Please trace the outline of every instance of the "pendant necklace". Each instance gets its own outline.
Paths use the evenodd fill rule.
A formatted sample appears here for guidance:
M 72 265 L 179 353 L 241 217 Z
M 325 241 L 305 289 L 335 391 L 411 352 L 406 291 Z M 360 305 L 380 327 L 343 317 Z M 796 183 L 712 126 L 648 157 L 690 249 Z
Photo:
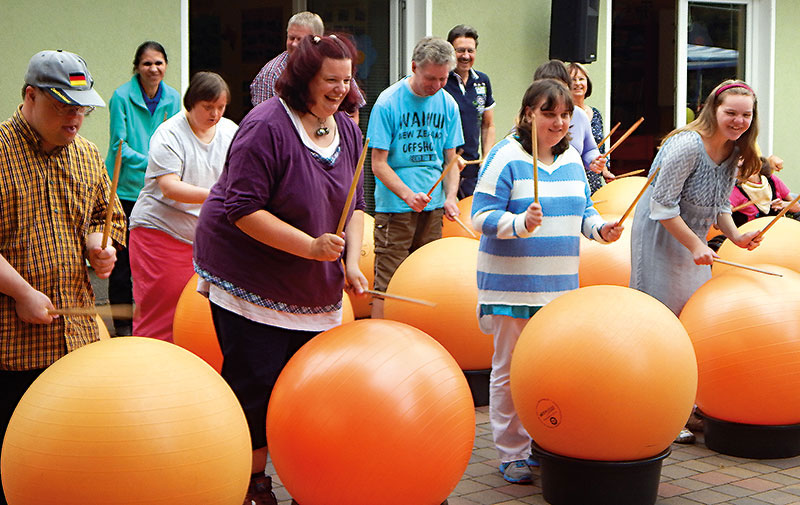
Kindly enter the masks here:
M 325 125 L 325 121 L 317 116 L 313 112 L 309 111 L 309 113 L 317 119 L 319 126 L 314 132 L 315 136 L 320 137 L 324 136 L 330 133 L 330 128 Z

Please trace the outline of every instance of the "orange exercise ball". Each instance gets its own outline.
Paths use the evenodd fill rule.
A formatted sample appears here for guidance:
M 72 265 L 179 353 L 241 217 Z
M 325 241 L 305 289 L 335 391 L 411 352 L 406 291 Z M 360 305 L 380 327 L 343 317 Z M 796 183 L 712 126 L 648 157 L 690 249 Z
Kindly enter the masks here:
M 471 394 L 463 373 L 442 346 L 418 329 L 394 321 L 365 319 L 331 329 L 315 337 L 293 356 L 279 376 L 270 399 L 267 418 L 268 445 L 277 474 L 293 498 L 304 505 L 439 505 L 458 483 L 469 462 L 474 441 L 475 417 Z
M 111 338 L 109 332 L 105 323 L 98 313 L 95 316 L 95 320 L 98 326 L 98 336 L 100 340 L 106 340 Z
M 627 228 L 616 242 L 605 244 L 580 236 L 579 279 L 580 287 L 595 285 L 617 285 L 627 287 L 629 283 L 631 266 L 631 249 L 630 242 L 631 232 Z M 617 222 L 621 216 L 603 216 L 608 222 Z
M 463 199 L 459 200 L 457 204 L 460 211 L 459 220 L 473 233 L 471 234 L 455 221 L 452 221 L 447 218 L 443 218 L 442 237 L 452 237 L 479 238 L 481 234 L 472 227 L 471 212 L 473 197 L 470 196 Z
M 221 370 L 223 358 L 213 323 L 209 302 L 206 297 L 197 292 L 198 275 L 194 274 L 187 283 L 180 296 L 175 311 L 173 325 L 173 340 L 175 344 L 188 350 L 200 357 L 219 373 Z
M 384 318 L 409 324 L 427 333 L 443 345 L 453 356 L 463 370 L 478 370 L 491 368 L 493 349 L 493 337 L 480 331 L 476 312 L 477 302 L 477 261 L 479 241 L 461 237 L 450 237 L 433 241 L 416 250 L 401 263 L 387 286 L 387 293 L 428 301 L 437 304 L 432 307 L 386 298 L 384 308 Z
M 359 263 L 359 268 L 366 278 L 370 289 L 374 289 L 374 218 L 368 214 L 364 213 L 364 228 Z M 359 318 L 366 318 L 371 316 L 371 296 L 364 296 L 362 297 L 354 297 L 350 300 L 353 308 L 354 317 Z
M 598 189 L 591 197 L 594 202 L 597 202 L 594 206 L 599 213 L 605 215 L 617 215 L 621 216 L 633 202 L 647 181 L 647 177 L 635 176 L 612 180 L 612 181 Z
M 778 265 L 758 264 L 759 268 L 784 275 L 780 277 L 734 268 L 713 277 L 696 291 L 683 308 L 680 317 L 693 342 L 698 362 L 699 378 L 696 404 L 703 412 L 714 418 L 743 424 L 780 425 L 800 423 L 800 273 Z
M 250 477 L 252 451 L 247 423 L 238 401 L 224 380 L 200 359 L 177 346 L 155 339 L 139 337 L 120 337 L 90 344 L 64 356 L 41 374 L 24 395 L 10 420 L 2 451 L 2 483 L 9 505 L 108 505 L 113 504 L 168 505 L 187 503 L 238 505 L 243 502 Z
M 213 323 L 209 302 L 206 297 L 197 292 L 198 275 L 194 274 L 186 285 L 182 292 L 176 307 L 173 325 L 173 340 L 175 344 L 188 350 L 202 359 L 218 372 L 222 369 L 223 357 Z M 343 324 L 354 320 L 352 304 L 347 292 L 343 292 Z
M 352 299 L 346 291 L 343 291 L 342 300 L 342 325 L 355 320 Z
M 510 382 L 513 401 L 523 425 L 539 446 L 550 452 L 571 458 L 606 461 L 630 461 L 653 457 L 668 448 L 692 412 L 697 384 L 697 367 L 691 341 L 677 317 L 659 301 L 639 291 L 619 286 L 590 286 L 561 295 L 538 311 L 524 328 L 513 353 L 510 374 Z
M 800 222 L 790 218 L 782 217 L 765 233 L 759 246 L 751 251 L 738 247 L 729 240 L 723 242 L 718 252 L 719 256 L 724 260 L 751 265 L 762 263 L 780 265 L 800 272 Z M 739 227 L 740 232 L 746 232 L 763 229 L 774 217 L 762 217 L 750 221 Z M 712 268 L 712 275 L 716 275 L 734 267 L 715 262 Z

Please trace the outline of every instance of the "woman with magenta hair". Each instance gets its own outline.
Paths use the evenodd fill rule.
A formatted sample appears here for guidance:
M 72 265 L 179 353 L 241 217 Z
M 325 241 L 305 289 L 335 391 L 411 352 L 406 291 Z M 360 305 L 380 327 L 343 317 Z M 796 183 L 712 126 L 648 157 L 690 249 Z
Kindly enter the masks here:
M 358 267 L 363 231 L 364 190 L 360 180 L 348 214 L 344 237 L 335 235 L 362 148 L 362 137 L 357 125 L 346 115 L 354 111 L 360 98 L 351 84 L 355 51 L 348 39 L 332 36 L 307 36 L 289 58 L 287 67 L 277 82 L 278 95 L 259 104 L 243 119 L 231 145 L 222 175 L 202 207 L 194 242 L 195 269 L 201 278 L 198 290 L 207 294 L 223 357 L 221 373 L 239 399 L 249 425 L 253 451 L 252 475 L 245 504 L 276 504 L 269 476 L 264 475 L 267 457 L 266 416 L 268 402 L 277 377 L 293 354 L 314 336 L 341 323 L 343 287 L 361 295 L 368 282 Z

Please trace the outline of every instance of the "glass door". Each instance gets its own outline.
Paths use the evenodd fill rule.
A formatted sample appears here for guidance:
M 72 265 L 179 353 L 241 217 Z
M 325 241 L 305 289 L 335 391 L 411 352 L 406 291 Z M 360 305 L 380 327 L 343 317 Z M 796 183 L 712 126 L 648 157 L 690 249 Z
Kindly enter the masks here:
M 681 125 L 694 119 L 702 106 L 704 99 L 715 86 L 725 79 L 736 79 L 749 80 L 751 66 L 750 57 L 752 47 L 751 0 L 732 0 L 724 1 L 710 0 L 700 1 L 684 0 L 680 2 L 678 17 L 678 80 L 676 92 L 676 124 Z

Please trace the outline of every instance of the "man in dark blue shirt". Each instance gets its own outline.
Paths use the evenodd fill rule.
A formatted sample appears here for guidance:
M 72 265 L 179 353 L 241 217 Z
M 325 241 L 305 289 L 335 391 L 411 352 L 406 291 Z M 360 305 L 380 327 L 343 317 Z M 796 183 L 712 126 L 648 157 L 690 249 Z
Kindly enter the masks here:
M 472 69 L 476 55 L 478 32 L 468 25 L 458 25 L 449 31 L 447 39 L 453 46 L 456 52 L 457 64 L 455 69 L 451 71 L 444 89 L 452 95 L 458 104 L 461 118 L 465 144 L 461 146 L 463 158 L 468 161 L 479 160 L 481 155 L 487 153 L 495 143 L 495 129 L 493 115 L 494 102 L 489 77 L 485 74 Z M 458 198 L 462 198 L 472 195 L 476 184 L 479 164 L 468 164 L 461 173 Z

